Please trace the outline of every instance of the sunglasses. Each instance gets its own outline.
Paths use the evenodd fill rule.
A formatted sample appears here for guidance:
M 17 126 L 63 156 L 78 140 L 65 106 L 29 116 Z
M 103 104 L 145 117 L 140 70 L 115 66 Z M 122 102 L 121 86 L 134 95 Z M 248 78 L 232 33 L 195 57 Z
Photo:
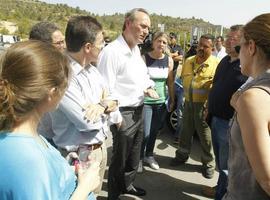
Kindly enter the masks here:
M 235 50 L 239 55 L 240 51 L 241 47 L 242 46 L 238 45 L 234 47 Z

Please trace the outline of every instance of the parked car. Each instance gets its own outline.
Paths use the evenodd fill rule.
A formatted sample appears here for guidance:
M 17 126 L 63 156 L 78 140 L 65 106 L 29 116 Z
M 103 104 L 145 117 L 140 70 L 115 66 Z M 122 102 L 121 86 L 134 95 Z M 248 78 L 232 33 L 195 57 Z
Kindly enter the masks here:
M 175 81 L 175 108 L 172 112 L 168 112 L 167 116 L 167 120 L 168 126 L 171 130 L 175 132 L 178 129 L 179 132 L 182 125 L 183 109 L 183 100 L 184 102 L 183 95 L 183 88 L 181 79 L 178 76 Z M 171 101 L 168 98 L 167 102 Z

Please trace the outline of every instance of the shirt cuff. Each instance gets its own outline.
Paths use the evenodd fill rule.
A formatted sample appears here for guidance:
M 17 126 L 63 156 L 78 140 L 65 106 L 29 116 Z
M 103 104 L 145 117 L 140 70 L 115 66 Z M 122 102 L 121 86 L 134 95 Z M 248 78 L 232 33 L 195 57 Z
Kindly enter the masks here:
M 117 124 L 123 121 L 121 120 L 123 119 L 121 114 L 118 108 L 117 110 L 109 113 L 109 116 L 108 121 L 109 125 L 113 124 Z

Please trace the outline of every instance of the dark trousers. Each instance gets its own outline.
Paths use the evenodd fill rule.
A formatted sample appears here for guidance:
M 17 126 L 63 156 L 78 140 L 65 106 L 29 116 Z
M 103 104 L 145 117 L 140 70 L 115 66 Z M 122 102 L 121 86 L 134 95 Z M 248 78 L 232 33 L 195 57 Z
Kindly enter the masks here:
M 137 172 L 138 165 L 140 158 L 140 151 L 143 138 L 143 118 L 142 111 L 143 105 L 135 108 L 129 107 L 124 107 L 120 109 L 123 119 L 121 127 L 119 129 L 114 125 L 110 126 L 113 137 L 113 153 L 111 163 L 109 168 L 108 177 L 108 200 L 116 200 L 120 194 L 125 193 L 133 183 Z
M 218 166 L 219 174 L 216 191 L 215 198 L 215 200 L 221 200 L 226 192 L 227 192 L 228 178 L 228 167 L 229 147 L 229 133 L 228 133 L 230 125 L 230 121 L 214 116 L 213 115 L 211 122 L 211 127 L 212 137 L 213 147 L 215 155 L 217 166 Z
M 193 136 L 195 129 L 199 137 L 200 142 L 202 149 L 201 156 L 201 160 L 204 167 L 215 169 L 215 159 L 212 145 L 211 132 L 210 128 L 206 122 L 203 117 L 203 107 L 204 103 L 200 102 L 190 102 L 186 101 L 184 107 L 183 121 L 183 125 L 182 130 L 180 136 L 180 141 L 179 146 L 176 152 L 176 158 L 186 161 L 188 160 L 191 150 L 193 140 Z

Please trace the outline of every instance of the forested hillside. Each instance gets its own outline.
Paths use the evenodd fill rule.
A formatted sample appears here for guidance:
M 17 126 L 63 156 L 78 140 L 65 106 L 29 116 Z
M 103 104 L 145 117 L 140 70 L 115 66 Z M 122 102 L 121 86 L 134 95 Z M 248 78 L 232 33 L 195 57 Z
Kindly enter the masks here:
M 26 38 L 32 25 L 40 21 L 51 21 L 57 23 L 61 28 L 64 31 L 66 23 L 70 16 L 77 15 L 90 15 L 96 17 L 103 25 L 105 30 L 112 39 L 116 37 L 121 31 L 123 22 L 124 15 L 119 13 L 115 13 L 114 15 L 105 15 L 101 16 L 93 14 L 96 11 L 92 10 L 88 11 L 78 9 L 79 7 L 74 8 L 70 7 L 65 4 L 50 4 L 35 0 L 0 0 L 0 21 L 4 21 L 15 22 L 18 27 L 16 34 L 23 38 Z M 200 19 L 195 19 L 194 17 L 189 19 L 185 18 L 175 18 L 168 16 L 164 16 L 156 14 L 151 14 L 152 28 L 154 30 L 158 30 L 158 24 L 165 24 L 165 31 L 170 32 L 172 31 L 177 33 L 182 38 L 185 32 L 188 37 L 192 26 L 198 26 L 203 27 L 211 32 L 211 31 L 215 31 L 216 26 Z M 0 33 L 5 33 L 6 35 L 8 31 L 4 27 L 0 28 Z M 151 13 L 151 10 L 148 11 Z

